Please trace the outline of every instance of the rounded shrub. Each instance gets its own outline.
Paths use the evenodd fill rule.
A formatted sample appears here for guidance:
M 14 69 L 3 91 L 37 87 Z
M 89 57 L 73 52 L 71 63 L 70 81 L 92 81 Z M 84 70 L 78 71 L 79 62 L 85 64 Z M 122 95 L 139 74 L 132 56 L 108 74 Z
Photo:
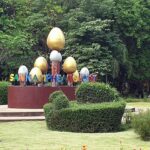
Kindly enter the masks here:
M 61 95 L 65 94 L 63 92 L 59 90 L 60 91 L 56 91 L 51 94 L 50 94 L 48 99 L 50 103 L 57 97 L 60 95 Z
M 76 97 L 78 102 L 82 102 L 83 103 L 88 102 L 92 103 L 107 102 L 117 101 L 119 99 L 119 95 L 118 91 L 114 88 L 112 88 L 109 84 L 101 83 L 96 82 L 98 83 L 87 82 L 89 83 L 83 83 L 80 85 L 79 86 L 76 91 Z
M 50 93 L 49 99 L 49 103 L 52 103 L 53 109 L 58 110 L 60 109 L 69 107 L 69 101 L 65 94 L 61 91 L 57 91 L 53 92 L 51 95 Z
M 123 115 L 125 107 L 125 102 L 121 101 L 117 101 L 119 102 L 104 103 L 90 104 L 81 104 L 75 103 L 71 104 L 69 108 L 62 109 L 58 110 L 55 110 L 51 108 L 47 105 L 51 105 L 52 104 L 48 104 L 44 106 L 45 113 L 47 113 L 47 115 L 45 115 L 48 128 L 55 130 L 65 131 L 80 132 L 107 132 L 118 131 L 120 128 L 122 115 Z M 51 111 L 46 110 L 51 109 Z
M 52 102 L 54 110 L 59 110 L 63 108 L 68 108 L 69 106 L 69 101 L 67 97 L 63 94 L 62 95 L 58 95 L 55 99 L 54 98 Z
M 7 89 L 10 84 L 9 82 L 3 81 L 1 82 L 0 83 L 0 105 L 4 105 L 7 104 L 7 93 L 8 95 Z
M 135 132 L 139 134 L 143 140 L 150 140 L 150 111 L 146 111 L 148 112 L 144 112 L 134 116 L 132 119 L 132 127 L 134 128 Z

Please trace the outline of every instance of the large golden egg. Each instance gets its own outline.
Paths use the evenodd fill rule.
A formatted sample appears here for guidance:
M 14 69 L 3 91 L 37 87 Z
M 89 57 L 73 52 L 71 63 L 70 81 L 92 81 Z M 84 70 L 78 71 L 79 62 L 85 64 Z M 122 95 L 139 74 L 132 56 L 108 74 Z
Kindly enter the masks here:
M 64 48 L 65 42 L 65 38 L 63 33 L 61 29 L 57 27 L 54 27 L 50 32 L 47 38 L 47 44 L 50 49 L 59 51 Z
M 77 69 L 77 65 L 75 59 L 73 57 L 69 57 L 65 59 L 63 66 L 63 71 L 67 73 L 67 74 L 74 73 Z
M 30 71 L 30 75 L 32 82 L 36 83 L 40 83 L 43 82 L 43 76 L 41 70 L 37 67 L 36 67 L 32 68 L 32 70 Z
M 79 73 L 77 69 L 73 74 L 73 80 L 74 82 L 78 82 L 80 80 L 79 75 Z
M 46 73 L 48 69 L 48 65 L 47 60 L 43 57 L 41 56 L 39 57 L 35 60 L 34 67 L 38 67 L 42 72 L 42 73 Z

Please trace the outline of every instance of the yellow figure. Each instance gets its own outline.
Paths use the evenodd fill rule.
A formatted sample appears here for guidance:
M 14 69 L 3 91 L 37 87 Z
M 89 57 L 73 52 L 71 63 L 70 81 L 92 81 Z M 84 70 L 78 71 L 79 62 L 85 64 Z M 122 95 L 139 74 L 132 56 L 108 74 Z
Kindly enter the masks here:
M 79 73 L 77 69 L 73 74 L 73 80 L 74 82 L 78 82 L 79 80 Z
M 44 82 L 46 82 L 46 75 L 43 75 Z
M 14 74 L 10 74 L 10 76 L 9 81 L 12 82 L 14 81 Z

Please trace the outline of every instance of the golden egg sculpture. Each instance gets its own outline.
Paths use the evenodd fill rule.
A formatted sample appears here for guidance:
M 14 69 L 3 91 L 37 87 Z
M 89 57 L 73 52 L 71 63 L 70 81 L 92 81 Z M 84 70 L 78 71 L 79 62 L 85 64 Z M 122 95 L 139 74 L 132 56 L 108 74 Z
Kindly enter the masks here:
M 54 27 L 50 32 L 47 38 L 47 45 L 50 49 L 59 51 L 64 48 L 65 42 L 65 38 L 63 33 L 61 29 L 57 27 Z
M 48 69 L 48 65 L 47 60 L 43 57 L 41 56 L 39 57 L 35 60 L 34 67 L 38 67 L 42 72 L 42 73 L 46 73 Z
M 39 83 L 43 82 L 43 78 L 42 71 L 37 67 L 36 67 L 32 68 L 32 70 L 30 71 L 30 75 L 32 82 Z
M 64 62 L 63 67 L 63 71 L 68 74 L 74 73 L 77 69 L 77 65 L 75 59 L 72 57 L 67 57 Z
M 77 69 L 73 74 L 73 80 L 74 82 L 78 82 L 79 80 L 79 73 Z

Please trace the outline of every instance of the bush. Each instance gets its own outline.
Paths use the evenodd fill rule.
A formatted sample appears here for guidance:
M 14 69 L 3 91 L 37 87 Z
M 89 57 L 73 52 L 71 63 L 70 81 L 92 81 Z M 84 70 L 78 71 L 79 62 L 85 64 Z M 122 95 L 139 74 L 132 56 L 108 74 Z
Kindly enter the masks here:
M 76 97 L 78 102 L 84 102 L 82 103 L 89 102 L 93 103 L 104 102 L 108 102 L 117 101 L 119 98 L 119 94 L 115 88 L 110 87 L 110 85 L 103 83 L 92 83 L 88 82 L 90 83 L 83 83 L 77 88 L 76 93 Z
M 55 110 L 49 107 L 50 104 L 45 105 L 44 108 L 46 115 L 46 120 L 48 128 L 56 130 L 64 131 L 81 132 L 103 132 L 118 131 L 120 127 L 121 123 L 121 119 L 124 112 L 125 104 L 125 102 L 121 101 L 119 102 L 104 103 L 90 104 L 79 104 L 75 103 L 71 104 L 69 108 L 59 110 Z M 50 108 L 51 110 L 49 111 L 46 110 Z
M 52 102 L 53 106 L 54 109 L 57 110 L 64 108 L 68 108 L 69 106 L 69 101 L 67 97 L 63 94 L 62 95 L 58 95 L 55 99 L 54 98 Z
M 7 103 L 7 96 L 8 92 L 7 91 L 8 85 L 10 85 L 10 83 L 5 81 L 1 81 L 3 82 L 0 82 L 0 105 L 8 104 Z
M 49 103 L 52 103 L 53 109 L 58 110 L 60 109 L 69 107 L 69 101 L 65 94 L 61 91 L 57 91 L 53 92 L 51 95 L 50 93 L 49 99 Z
M 143 140 L 150 140 L 150 111 L 146 111 L 148 112 L 141 113 L 133 117 L 132 122 L 132 127 L 134 128 L 135 132 L 139 134 Z
M 49 95 L 49 102 L 51 103 L 53 100 L 54 99 L 60 95 L 61 95 L 65 94 L 61 91 L 57 91 L 53 92 L 53 93 Z
M 43 106 L 44 108 L 44 113 L 46 121 L 46 124 L 48 122 L 49 118 L 51 115 L 53 111 L 53 107 L 52 103 L 48 103 Z M 48 127 L 48 124 L 47 125 Z

